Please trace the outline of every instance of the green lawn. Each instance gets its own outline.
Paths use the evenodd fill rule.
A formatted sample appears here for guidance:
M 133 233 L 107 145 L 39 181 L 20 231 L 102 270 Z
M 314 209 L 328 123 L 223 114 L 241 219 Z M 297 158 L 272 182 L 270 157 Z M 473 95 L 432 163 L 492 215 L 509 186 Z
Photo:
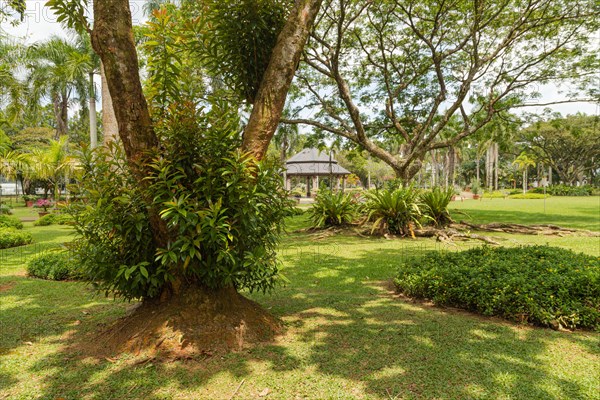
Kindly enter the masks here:
M 454 310 L 441 309 L 400 299 L 389 288 L 389 281 L 402 257 L 414 257 L 433 249 L 448 251 L 474 246 L 479 243 L 464 243 L 457 246 L 442 246 L 431 240 L 391 240 L 336 236 L 318 240 L 309 234 L 289 233 L 282 244 L 280 252 L 285 264 L 284 273 L 291 283 L 269 296 L 255 295 L 250 296 L 285 321 L 287 331 L 273 342 L 221 357 L 160 363 L 135 364 L 127 354 L 115 360 L 82 359 L 65 348 L 70 339 L 124 314 L 127 305 L 96 295 L 84 284 L 40 281 L 23 276 L 23 263 L 35 250 L 70 240 L 68 227 L 33 228 L 37 244 L 25 247 L 0 259 L 0 398 L 133 399 L 229 399 L 241 383 L 235 399 L 259 398 L 260 391 L 269 388 L 268 399 L 318 398 L 331 399 L 600 399 L 600 334 L 592 332 L 565 333 L 518 325 Z M 600 257 L 598 238 L 529 237 L 502 234 L 506 246 L 535 241 L 575 248 Z M 305 226 L 304 217 L 297 217 L 291 222 L 294 229 Z
M 600 231 L 600 196 L 589 196 L 587 197 L 552 197 L 545 199 L 528 200 L 516 199 L 504 199 L 500 198 L 475 200 L 456 201 L 451 204 L 451 209 L 464 212 L 468 215 L 453 214 L 456 220 L 470 220 L 477 223 L 502 222 L 530 224 L 554 224 L 567 227 Z

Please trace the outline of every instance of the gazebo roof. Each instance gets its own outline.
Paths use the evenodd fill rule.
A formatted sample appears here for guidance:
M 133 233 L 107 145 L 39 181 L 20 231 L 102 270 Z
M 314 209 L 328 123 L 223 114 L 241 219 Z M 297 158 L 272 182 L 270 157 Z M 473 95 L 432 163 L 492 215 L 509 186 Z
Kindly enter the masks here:
M 303 176 L 317 176 L 340 175 L 349 175 L 351 172 L 340 166 L 336 160 L 332 158 L 330 162 L 330 155 L 313 148 L 303 150 L 286 161 L 286 170 L 288 176 L 302 175 Z

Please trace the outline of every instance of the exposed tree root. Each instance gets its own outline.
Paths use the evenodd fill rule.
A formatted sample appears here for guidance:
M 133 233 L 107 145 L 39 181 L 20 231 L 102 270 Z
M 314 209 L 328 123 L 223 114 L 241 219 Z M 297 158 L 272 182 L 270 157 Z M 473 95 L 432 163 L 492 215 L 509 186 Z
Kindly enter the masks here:
M 573 235 L 596 237 L 600 237 L 600 233 L 569 228 L 564 228 L 559 226 L 548 224 L 527 225 L 506 223 L 475 224 L 463 221 L 456 227 L 460 228 L 460 226 L 466 227 L 482 231 L 511 233 L 518 234 L 543 235 L 554 235 L 558 236 Z
M 119 319 L 108 328 L 96 333 L 77 346 L 84 355 L 103 358 L 116 354 L 127 353 L 138 355 L 142 354 L 146 357 L 187 358 L 211 355 L 229 351 L 239 351 L 249 344 L 268 341 L 283 329 L 280 321 L 256 303 L 242 296 L 232 289 L 216 291 L 209 291 L 197 288 L 191 288 L 165 301 L 148 301 L 143 303 L 129 315 Z
M 456 239 L 463 240 L 479 240 L 489 244 L 495 245 L 499 245 L 500 243 L 492 238 L 485 236 L 471 233 L 467 232 L 462 232 L 452 228 L 440 229 L 430 228 L 432 229 L 422 229 L 414 231 L 415 236 L 420 237 L 430 237 L 435 238 L 439 241 L 445 243 L 452 243 L 452 241 Z

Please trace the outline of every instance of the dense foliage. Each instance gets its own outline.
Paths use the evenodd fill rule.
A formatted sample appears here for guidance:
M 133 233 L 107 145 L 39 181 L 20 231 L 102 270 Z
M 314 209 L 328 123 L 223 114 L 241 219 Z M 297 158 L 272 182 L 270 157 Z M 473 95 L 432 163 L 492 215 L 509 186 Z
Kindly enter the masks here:
M 422 258 L 403 262 L 395 282 L 397 288 L 409 296 L 431 299 L 436 304 L 460 307 L 487 315 L 494 315 L 516 321 L 533 323 L 545 326 L 577 328 L 600 328 L 600 262 L 598 258 L 559 248 L 544 246 L 515 248 L 478 248 L 460 252 L 432 252 Z
M 81 277 L 78 264 L 78 260 L 72 257 L 68 252 L 62 251 L 58 252 L 52 252 L 44 253 L 33 258 L 27 263 L 27 272 L 29 276 L 44 279 L 61 281 L 59 280 L 76 279 Z
M 357 217 L 357 203 L 354 197 L 350 194 L 345 194 L 341 192 L 333 192 L 327 189 L 321 189 L 318 194 L 313 205 L 308 212 L 309 217 L 314 227 L 324 227 L 345 225 L 350 223 Z
M 11 216 L 5 215 L 1 215 L 0 213 L 0 228 L 10 228 L 21 229 L 23 228 L 23 224 L 18 218 Z
M 383 233 L 387 232 L 404 236 L 413 235 L 412 230 L 414 226 L 420 225 L 420 221 L 422 214 L 418 204 L 420 192 L 412 186 L 406 186 L 393 190 L 389 189 L 372 191 L 365 193 L 366 202 L 363 209 L 367 212 L 369 221 L 373 221 L 373 230 L 378 229 Z
M 30 244 L 33 240 L 31 233 L 20 230 L 13 228 L 6 228 L 0 227 L 0 249 L 2 249 L 20 246 Z
M 542 194 L 538 193 L 519 193 L 517 194 L 512 194 L 508 196 L 508 198 L 513 199 L 543 199 L 551 196 Z
M 531 190 L 531 192 L 538 193 L 544 193 L 555 196 L 589 196 L 593 195 L 594 191 L 594 187 L 590 185 L 576 186 L 571 186 L 560 184 L 558 185 L 552 185 L 545 188 L 541 187 L 535 188 Z
M 451 223 L 452 219 L 449 212 L 448 207 L 455 191 L 451 188 L 444 189 L 440 187 L 434 187 L 432 190 L 422 193 L 419 199 L 421 203 L 421 210 L 431 223 L 437 227 L 443 227 Z
M 51 213 L 40 218 L 36 221 L 34 223 L 35 226 L 47 226 L 56 224 L 57 225 L 69 225 L 73 224 L 73 217 L 67 214 Z
M 81 162 L 85 172 L 76 193 L 88 201 L 72 208 L 79 237 L 76 241 L 75 251 L 80 256 L 87 278 L 104 290 L 127 298 L 154 297 L 160 294 L 165 284 L 179 278 L 210 289 L 232 286 L 238 289 L 269 291 L 277 283 L 278 265 L 275 250 L 285 217 L 291 213 L 291 202 L 286 198 L 281 179 L 272 165 L 266 162 L 257 164 L 248 156 L 238 151 L 239 131 L 237 119 L 228 111 L 221 112 L 215 107 L 207 114 L 194 115 L 194 110 L 186 109 L 173 116 L 160 133 L 163 147 L 148 167 L 148 190 L 136 184 L 120 150 L 113 146 L 111 155 L 100 152 L 85 155 Z M 168 243 L 164 246 L 153 245 L 146 205 L 149 201 L 168 225 Z

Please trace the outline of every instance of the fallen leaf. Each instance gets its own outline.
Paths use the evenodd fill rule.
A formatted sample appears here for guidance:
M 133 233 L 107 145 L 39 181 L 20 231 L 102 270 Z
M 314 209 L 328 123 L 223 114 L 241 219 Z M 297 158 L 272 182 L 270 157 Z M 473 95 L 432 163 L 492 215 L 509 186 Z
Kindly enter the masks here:
M 25 342 L 24 343 L 24 344 L 29 346 L 33 346 L 33 342 L 29 341 Z
M 76 320 L 74 323 L 75 326 L 76 324 L 76 326 L 81 324 L 81 321 L 80 320 Z
M 271 392 L 269 388 L 265 388 L 264 390 L 260 392 L 258 396 L 261 397 L 265 397 L 271 393 L 269 392 Z

